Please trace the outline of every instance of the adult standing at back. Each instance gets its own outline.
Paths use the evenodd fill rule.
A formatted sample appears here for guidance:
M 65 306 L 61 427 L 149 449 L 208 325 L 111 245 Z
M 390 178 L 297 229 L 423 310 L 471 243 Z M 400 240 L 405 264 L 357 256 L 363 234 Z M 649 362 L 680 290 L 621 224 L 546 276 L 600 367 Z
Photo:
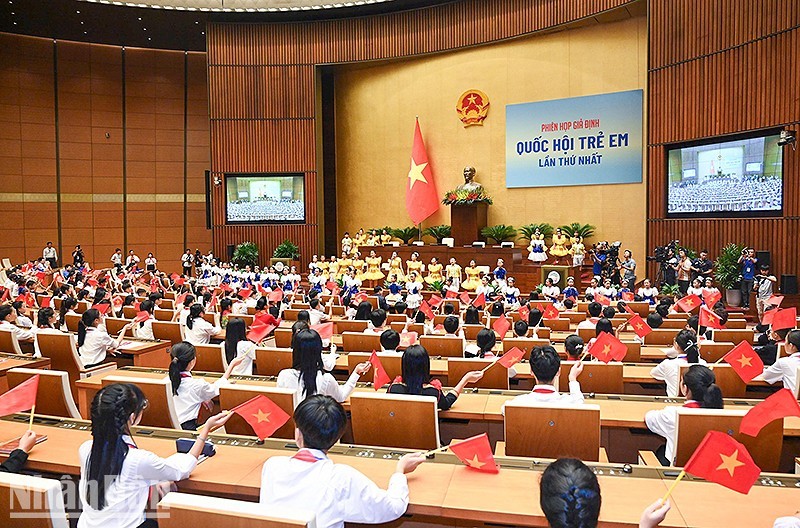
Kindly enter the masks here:
M 680 289 L 681 295 L 686 295 L 690 284 L 692 266 L 692 262 L 689 258 L 685 249 L 680 247 L 679 251 L 678 260 L 676 264 L 672 266 L 677 275 L 677 283 Z
M 55 247 L 53 247 L 52 242 L 48 241 L 45 248 L 43 250 L 43 257 L 50 265 L 51 269 L 57 268 L 57 251 Z
M 185 253 L 181 257 L 183 275 L 187 276 L 191 276 L 193 262 L 194 260 L 194 256 L 192 253 L 190 248 L 186 248 Z
M 756 271 L 756 265 L 758 261 L 755 255 L 755 250 L 752 248 L 744 248 L 738 260 L 741 267 L 741 271 L 742 279 L 740 288 L 742 299 L 742 307 L 747 310 L 750 306 L 750 296 L 754 286 L 754 282 Z
M 85 260 L 84 254 L 82 249 L 80 245 L 75 245 L 75 249 L 72 253 L 73 261 L 73 267 L 80 267 L 84 264 Z

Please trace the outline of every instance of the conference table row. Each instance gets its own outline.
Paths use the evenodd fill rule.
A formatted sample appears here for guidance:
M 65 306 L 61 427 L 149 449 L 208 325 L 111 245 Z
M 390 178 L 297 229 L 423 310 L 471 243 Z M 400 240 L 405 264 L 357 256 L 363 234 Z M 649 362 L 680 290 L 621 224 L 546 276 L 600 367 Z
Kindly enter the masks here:
M 479 472 L 464 466 L 448 453 L 438 453 L 409 476 L 410 502 L 407 514 L 389 526 L 439 527 L 450 526 L 548 526 L 539 505 L 539 479 L 548 461 L 506 457 L 496 459 L 501 469 L 495 474 Z M 764 474 L 748 495 L 744 496 L 714 484 L 688 477 L 675 488 L 671 500 L 673 506 L 662 527 L 708 527 L 731 526 L 769 527 L 776 517 L 793 514 L 797 506 L 798 480 L 794 475 Z M 263 461 L 273 456 L 291 456 L 297 448 L 291 441 L 268 439 L 260 446 L 252 438 L 224 435 L 211 435 L 218 454 L 200 463 L 188 479 L 177 483 L 178 491 L 256 502 L 258 498 Z M 678 472 L 674 469 L 590 463 L 598 476 L 602 492 L 601 526 L 637 526 L 643 508 L 665 494 Z M 79 474 L 78 446 L 91 438 L 88 422 L 37 416 L 34 431 L 49 438 L 30 453 L 27 470 L 59 478 L 64 474 L 76 479 Z M 380 486 L 385 487 L 403 450 L 339 444 L 329 453 L 334 462 L 352 465 Z M 188 432 L 138 427 L 132 431 L 137 446 L 165 457 L 175 452 L 175 438 L 191 436 Z M 17 415 L 0 420 L 0 439 L 18 437 L 27 427 L 27 415 Z

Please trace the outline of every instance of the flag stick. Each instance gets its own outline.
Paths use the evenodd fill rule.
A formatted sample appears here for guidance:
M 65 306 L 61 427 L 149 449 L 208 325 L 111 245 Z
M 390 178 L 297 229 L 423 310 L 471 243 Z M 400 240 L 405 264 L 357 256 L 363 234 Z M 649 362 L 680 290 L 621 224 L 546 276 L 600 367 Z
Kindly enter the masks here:
M 34 417 L 35 408 L 35 404 L 34 404 L 30 412 L 29 425 L 29 431 L 32 430 L 33 421 Z
M 450 445 L 446 445 L 436 449 L 430 450 L 426 452 L 422 453 L 422 456 L 426 457 L 432 454 L 439 452 L 444 452 L 448 450 Z
M 500 360 L 495 360 L 487 366 L 480 371 L 483 373 L 484 373 L 498 362 Z
M 680 481 L 684 478 L 686 474 L 685 470 L 682 470 L 674 482 L 672 483 L 667 492 L 662 499 L 662 503 L 666 501 L 670 496 L 674 489 Z

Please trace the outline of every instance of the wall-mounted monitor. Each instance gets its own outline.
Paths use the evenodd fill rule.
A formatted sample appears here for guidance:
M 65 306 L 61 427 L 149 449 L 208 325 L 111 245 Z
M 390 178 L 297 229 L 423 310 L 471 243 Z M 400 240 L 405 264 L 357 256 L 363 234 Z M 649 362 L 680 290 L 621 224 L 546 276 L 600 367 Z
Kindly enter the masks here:
M 305 223 L 304 178 L 303 173 L 229 173 L 225 175 L 226 195 L 226 223 L 238 224 Z
M 771 131 L 766 134 L 718 138 L 668 147 L 667 154 L 667 217 L 780 216 L 783 208 L 783 149 L 778 144 L 779 132 Z

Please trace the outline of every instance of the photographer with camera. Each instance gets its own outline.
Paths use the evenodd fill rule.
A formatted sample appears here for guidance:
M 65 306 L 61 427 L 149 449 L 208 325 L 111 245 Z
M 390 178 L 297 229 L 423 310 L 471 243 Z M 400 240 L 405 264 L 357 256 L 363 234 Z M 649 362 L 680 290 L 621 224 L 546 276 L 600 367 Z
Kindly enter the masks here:
M 755 255 L 755 249 L 746 247 L 742 251 L 742 252 L 737 262 L 741 265 L 741 277 L 742 277 L 740 289 L 742 298 L 742 307 L 746 310 L 750 308 L 750 295 L 754 287 L 754 281 L 756 273 L 756 265 L 758 260 Z
M 712 277 L 714 262 L 708 258 L 708 251 L 704 249 L 700 251 L 699 257 L 692 262 L 693 279 L 699 278 L 703 284 L 707 278 Z

